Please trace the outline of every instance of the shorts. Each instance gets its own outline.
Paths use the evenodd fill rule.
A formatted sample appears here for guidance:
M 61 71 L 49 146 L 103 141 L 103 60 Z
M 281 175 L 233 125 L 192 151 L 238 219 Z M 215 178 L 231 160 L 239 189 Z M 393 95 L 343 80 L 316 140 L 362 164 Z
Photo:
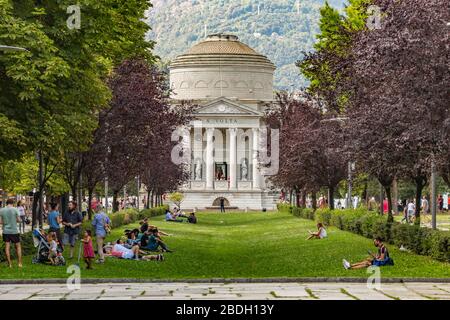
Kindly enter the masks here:
M 3 234 L 3 242 L 8 243 L 14 243 L 12 244 L 20 243 L 20 235 L 18 234 Z
M 63 238 L 63 244 L 66 245 L 70 243 L 70 246 L 74 247 L 76 242 L 78 238 L 78 235 L 76 234 L 72 234 L 64 233 Z
M 133 252 L 125 252 L 122 254 L 122 258 L 125 259 L 133 259 L 135 255 L 134 254 Z
M 374 259 L 372 262 L 372 265 L 375 266 L 383 266 L 387 264 L 387 260 L 378 260 Z
M 408 214 L 409 217 L 413 216 L 415 213 L 415 211 L 413 210 L 408 210 L 407 214 Z

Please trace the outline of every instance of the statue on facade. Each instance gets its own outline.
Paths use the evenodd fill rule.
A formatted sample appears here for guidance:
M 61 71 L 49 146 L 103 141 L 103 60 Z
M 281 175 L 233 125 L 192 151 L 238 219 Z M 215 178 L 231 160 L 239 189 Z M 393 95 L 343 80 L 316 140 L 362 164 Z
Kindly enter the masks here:
M 241 169 L 241 173 L 242 181 L 247 181 L 248 177 L 248 168 L 246 159 L 245 158 L 242 160 Z
M 197 159 L 197 161 L 195 165 L 195 180 L 198 181 L 202 179 L 202 164 L 200 159 Z

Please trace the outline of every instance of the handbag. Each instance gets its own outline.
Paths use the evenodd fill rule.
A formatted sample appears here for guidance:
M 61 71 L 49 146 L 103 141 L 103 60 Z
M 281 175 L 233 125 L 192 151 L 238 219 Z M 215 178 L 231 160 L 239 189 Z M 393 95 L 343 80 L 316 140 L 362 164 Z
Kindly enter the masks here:
M 110 225 L 105 222 L 105 218 L 103 219 L 104 227 L 104 228 L 107 234 L 109 234 L 111 231 L 111 229 Z

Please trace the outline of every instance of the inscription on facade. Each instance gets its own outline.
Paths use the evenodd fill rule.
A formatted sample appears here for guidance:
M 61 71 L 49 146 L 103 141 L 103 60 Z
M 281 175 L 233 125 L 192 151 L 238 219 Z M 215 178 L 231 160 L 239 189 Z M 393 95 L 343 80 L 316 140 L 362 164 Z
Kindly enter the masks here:
M 206 123 L 209 124 L 238 124 L 238 120 L 237 119 L 225 118 L 221 118 L 217 119 L 206 119 Z

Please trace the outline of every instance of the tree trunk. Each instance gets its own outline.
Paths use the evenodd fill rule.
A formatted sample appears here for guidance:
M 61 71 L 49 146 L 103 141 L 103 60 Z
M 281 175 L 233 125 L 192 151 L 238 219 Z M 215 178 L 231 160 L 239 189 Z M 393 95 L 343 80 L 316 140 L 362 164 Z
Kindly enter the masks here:
M 422 176 L 418 176 L 420 177 L 415 178 L 416 189 L 415 204 L 416 208 L 415 209 L 415 222 L 413 222 L 417 225 L 420 225 L 420 210 L 422 194 L 423 189 L 426 183 L 426 179 Z
M 389 185 L 387 186 L 385 186 L 386 196 L 388 204 L 388 222 L 393 222 L 394 219 L 392 213 L 392 201 L 391 190 L 391 186 Z
M 328 202 L 330 210 L 334 210 L 335 209 L 334 204 L 334 193 L 335 187 L 334 185 L 332 186 L 328 186 Z
M 33 194 L 32 212 L 32 227 L 33 231 L 37 226 L 38 222 L 38 211 L 39 193 L 37 192 Z
M 147 198 L 145 206 L 147 210 L 148 209 L 150 208 L 150 204 L 151 192 L 150 190 L 147 190 Z
M 317 208 L 317 196 L 316 192 L 312 192 L 311 196 L 312 206 L 313 210 L 315 211 Z
M 398 187 L 397 178 L 395 178 L 392 185 L 392 205 L 393 209 L 395 214 L 398 214 Z
M 301 200 L 302 208 L 306 208 L 306 190 L 302 190 L 301 195 Z
M 68 193 L 64 193 L 61 197 L 60 204 L 60 211 L 62 215 L 65 212 L 68 205 L 69 194 Z
M 151 193 L 149 201 L 150 201 L 150 207 L 153 208 L 154 206 L 154 192 L 155 191 L 151 190 Z
M 297 207 L 301 207 L 301 200 L 300 202 L 301 196 L 300 198 L 298 189 L 295 189 L 296 205 Z
M 77 187 L 78 186 L 74 185 L 70 187 L 72 188 L 71 189 L 72 201 L 76 201 L 78 200 L 77 197 Z
M 383 215 L 384 213 L 384 188 L 382 184 L 380 182 L 380 203 L 379 207 L 380 211 L 380 215 Z
M 93 189 L 89 188 L 88 188 L 88 219 L 91 220 L 92 220 L 92 203 L 93 193 Z
M 114 189 L 113 194 L 113 212 L 118 212 L 119 210 L 118 195 L 119 191 L 115 191 Z

